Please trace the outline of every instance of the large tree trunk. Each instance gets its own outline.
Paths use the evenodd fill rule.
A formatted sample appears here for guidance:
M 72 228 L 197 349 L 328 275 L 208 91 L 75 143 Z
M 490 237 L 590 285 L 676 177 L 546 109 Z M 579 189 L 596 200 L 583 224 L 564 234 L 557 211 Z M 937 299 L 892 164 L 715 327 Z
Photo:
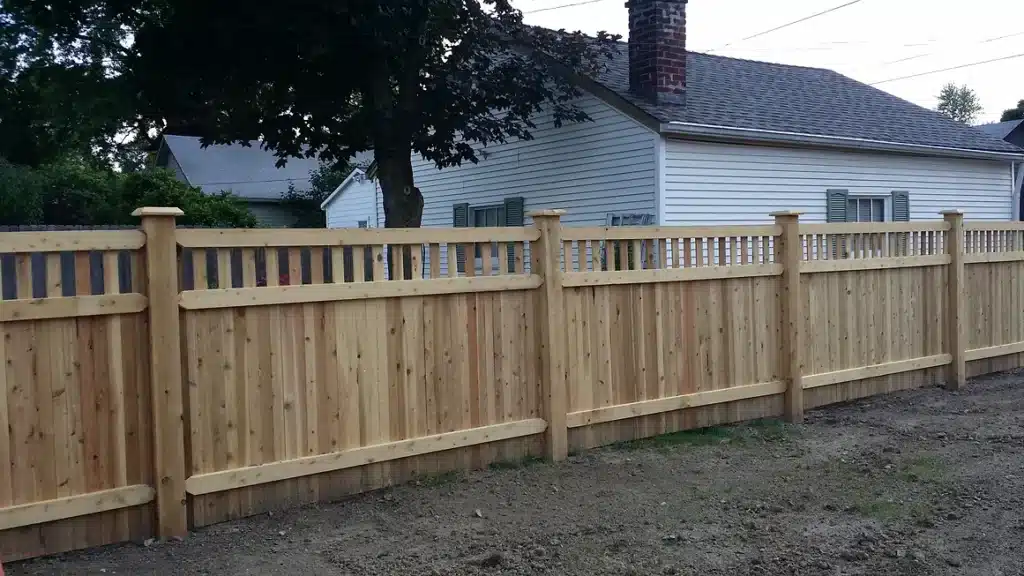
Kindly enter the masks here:
M 423 207 L 423 196 L 413 182 L 410 150 L 401 151 L 375 150 L 375 159 L 377 163 L 378 177 L 382 192 L 385 215 L 385 228 L 421 227 Z

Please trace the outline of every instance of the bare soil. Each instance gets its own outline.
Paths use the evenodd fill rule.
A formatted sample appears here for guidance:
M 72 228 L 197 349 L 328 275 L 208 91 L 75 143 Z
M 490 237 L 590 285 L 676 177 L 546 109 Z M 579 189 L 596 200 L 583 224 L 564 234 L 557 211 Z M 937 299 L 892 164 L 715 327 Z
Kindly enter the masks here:
M 675 434 L 575 455 L 559 466 L 540 462 L 512 463 L 483 471 L 438 477 L 329 504 L 256 517 L 201 529 L 182 542 L 120 545 L 6 566 L 9 575 L 64 574 L 261 575 L 439 575 L 516 574 L 617 575 L 903 574 L 910 575 L 1024 575 L 1024 377 L 1020 371 L 973 380 L 963 392 L 928 389 L 905 392 L 811 412 L 802 426 L 763 422 Z

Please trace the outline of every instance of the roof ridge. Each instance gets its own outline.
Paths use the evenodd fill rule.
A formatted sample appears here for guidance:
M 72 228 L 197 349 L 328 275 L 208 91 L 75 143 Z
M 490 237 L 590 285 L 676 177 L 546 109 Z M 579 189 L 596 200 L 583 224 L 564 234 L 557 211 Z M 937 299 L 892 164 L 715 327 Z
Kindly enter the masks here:
M 827 68 L 794 64 L 764 60 L 760 60 L 713 54 L 687 48 L 685 52 L 689 55 L 694 55 L 711 58 L 741 62 L 747 62 L 768 65 L 799 69 L 835 72 L 834 70 Z M 614 43 L 628 48 L 628 41 L 621 40 Z

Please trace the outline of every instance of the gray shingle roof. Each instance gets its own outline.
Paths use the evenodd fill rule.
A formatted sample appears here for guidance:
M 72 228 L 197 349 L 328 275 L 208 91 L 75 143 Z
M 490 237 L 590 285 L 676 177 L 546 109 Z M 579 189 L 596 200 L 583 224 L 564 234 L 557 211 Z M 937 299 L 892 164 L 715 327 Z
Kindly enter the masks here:
M 981 125 L 976 127 L 990 136 L 1001 139 L 1004 139 L 1019 126 L 1024 122 L 1024 120 L 1011 121 Z
M 290 183 L 300 190 L 308 187 L 310 175 L 320 165 L 316 159 L 290 158 L 284 167 L 278 169 L 275 164 L 277 160 L 272 151 L 261 149 L 257 142 L 248 147 L 240 144 L 224 145 L 212 145 L 202 149 L 199 137 L 164 135 L 164 140 L 189 182 L 207 193 L 228 191 L 242 198 L 253 200 L 271 201 L 280 200 L 287 191 Z
M 687 89 L 685 106 L 667 104 L 653 105 L 628 93 L 628 51 L 625 43 L 597 81 L 662 122 L 675 122 L 888 142 L 892 143 L 999 152 L 1019 153 L 1020 149 L 982 132 L 830 70 L 754 61 L 690 52 L 687 59 Z
M 262 149 L 256 141 L 250 147 L 239 144 L 202 146 L 199 137 L 172 135 L 163 135 L 164 142 L 173 155 L 189 182 L 210 194 L 228 191 L 244 199 L 260 201 L 279 201 L 287 191 L 290 183 L 300 190 L 307 188 L 310 180 L 310 174 L 318 168 L 320 162 L 315 158 L 289 158 L 284 167 L 276 167 L 277 158 L 272 151 Z M 358 154 L 350 161 L 354 164 L 365 166 L 373 159 L 371 151 Z

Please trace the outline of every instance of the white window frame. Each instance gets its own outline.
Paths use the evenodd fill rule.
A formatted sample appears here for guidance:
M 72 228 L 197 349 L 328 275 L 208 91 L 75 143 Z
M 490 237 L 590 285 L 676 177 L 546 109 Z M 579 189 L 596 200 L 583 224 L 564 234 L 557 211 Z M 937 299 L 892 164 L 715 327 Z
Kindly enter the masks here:
M 655 224 L 656 218 L 655 214 L 645 213 L 606 213 L 606 226 L 611 227 L 651 226 Z M 625 224 L 621 223 L 625 220 L 629 222 Z M 614 222 L 618 218 L 618 223 Z
M 884 213 L 882 222 L 893 222 L 892 192 L 883 193 L 860 192 L 856 194 L 850 193 L 847 194 L 847 202 L 851 201 L 868 200 L 882 200 Z

